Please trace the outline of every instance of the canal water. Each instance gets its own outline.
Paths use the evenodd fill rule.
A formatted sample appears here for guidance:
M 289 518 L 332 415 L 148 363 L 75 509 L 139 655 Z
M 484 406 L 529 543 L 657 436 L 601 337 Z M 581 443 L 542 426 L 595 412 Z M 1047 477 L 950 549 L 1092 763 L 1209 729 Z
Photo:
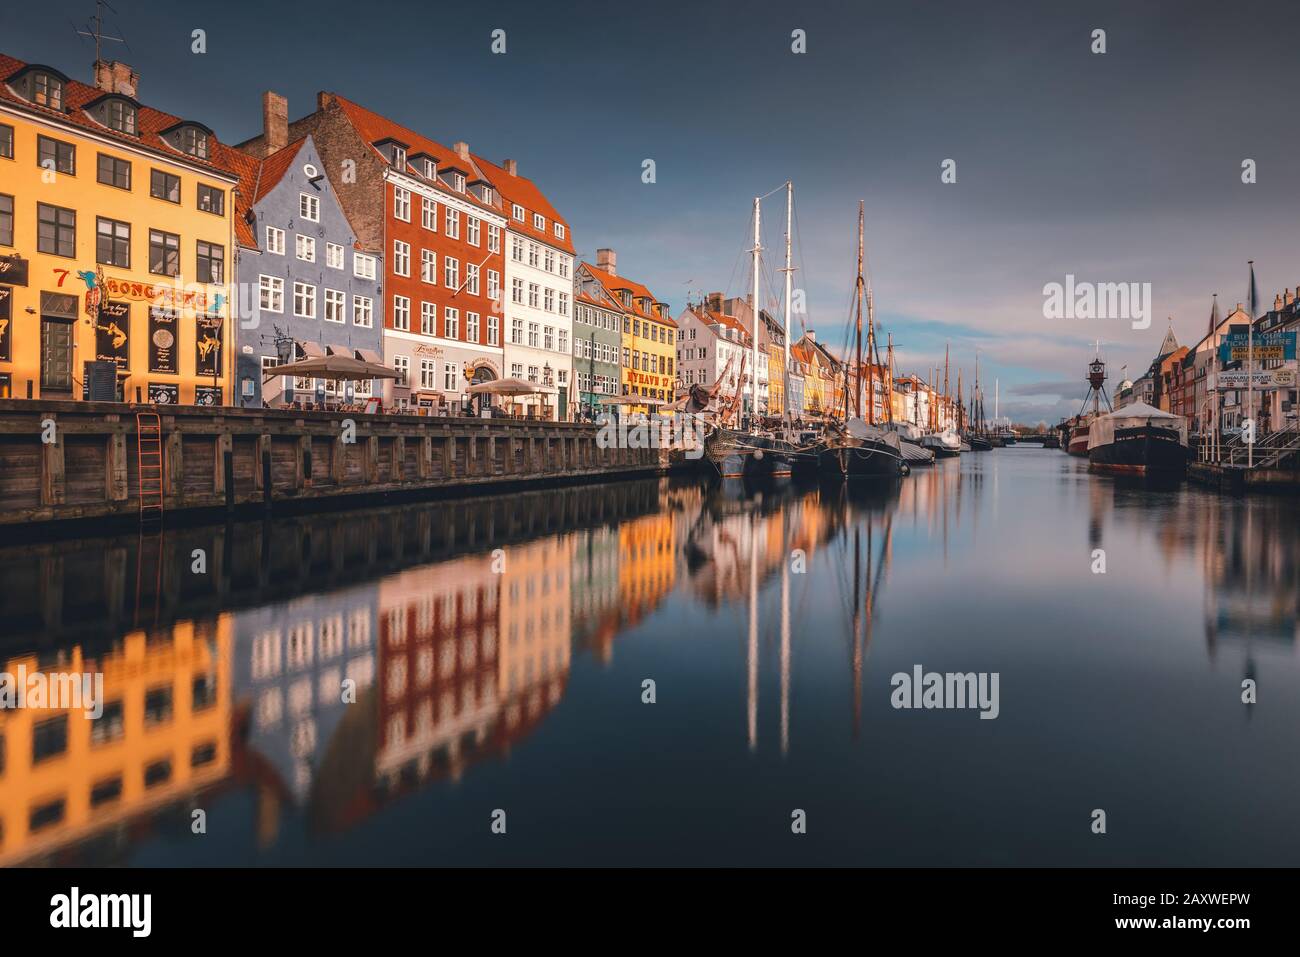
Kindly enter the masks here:
M 890 486 L 711 485 L 666 479 L 129 535 L 0 543 L 0 648 L 6 669 L 102 672 L 104 716 L 27 709 L 0 711 L 0 864 L 257 865 L 747 865 L 1300 865 L 1300 833 L 1294 826 L 1300 747 L 1300 512 L 1293 501 L 1221 497 L 1189 485 L 1161 490 L 1094 476 L 1064 453 L 1022 446 L 947 460 Z M 997 674 L 996 718 L 976 708 L 894 708 L 893 675 L 923 671 Z

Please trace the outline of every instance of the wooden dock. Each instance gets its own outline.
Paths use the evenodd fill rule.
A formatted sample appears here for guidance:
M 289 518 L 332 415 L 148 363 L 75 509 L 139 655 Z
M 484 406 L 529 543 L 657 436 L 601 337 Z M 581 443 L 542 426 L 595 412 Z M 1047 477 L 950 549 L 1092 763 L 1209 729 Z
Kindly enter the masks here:
M 431 496 L 437 494 L 666 472 L 668 457 L 659 449 L 599 448 L 595 425 L 517 420 L 343 413 L 0 399 L 0 527 L 73 520 L 136 519 L 142 511 L 137 412 L 159 413 L 163 451 L 162 492 L 164 512 L 329 507 L 329 503 L 394 496 Z M 148 505 L 149 475 L 144 486 Z
M 1194 461 L 1189 463 L 1187 475 L 1189 479 L 1220 491 L 1235 494 L 1263 491 L 1290 493 L 1300 492 L 1300 469 L 1280 467 L 1267 468 L 1259 467 L 1248 469 L 1244 466 L 1228 465 Z

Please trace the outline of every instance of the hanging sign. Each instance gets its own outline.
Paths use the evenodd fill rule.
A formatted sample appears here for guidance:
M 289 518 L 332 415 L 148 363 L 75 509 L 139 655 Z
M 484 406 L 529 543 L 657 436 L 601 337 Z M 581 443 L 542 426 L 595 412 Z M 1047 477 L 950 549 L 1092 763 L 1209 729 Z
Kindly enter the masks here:
M 101 304 L 95 324 L 96 336 L 96 360 L 114 362 L 119 370 L 127 370 L 129 363 L 129 303 L 109 300 Z
M 176 312 L 152 306 L 149 311 L 149 372 L 154 373 L 178 374 L 178 361 L 177 340 L 178 326 Z
M 195 318 L 197 330 L 196 345 L 196 371 L 198 375 L 213 376 L 219 374 L 222 349 L 222 320 L 221 316 L 199 315 Z

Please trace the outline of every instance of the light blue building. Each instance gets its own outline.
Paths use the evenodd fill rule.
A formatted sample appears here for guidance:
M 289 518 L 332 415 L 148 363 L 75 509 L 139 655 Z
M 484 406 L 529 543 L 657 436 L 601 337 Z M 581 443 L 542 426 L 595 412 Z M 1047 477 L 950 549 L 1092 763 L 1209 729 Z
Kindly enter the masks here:
M 373 380 L 348 383 L 280 376 L 263 383 L 263 378 L 280 362 L 339 354 L 382 364 L 383 299 L 381 290 L 382 258 L 379 251 L 358 250 L 356 235 L 343 210 L 310 134 L 262 158 L 238 153 L 241 176 L 237 214 L 243 218 L 237 273 L 236 393 L 238 406 L 279 407 L 296 402 L 363 401 L 374 392 Z

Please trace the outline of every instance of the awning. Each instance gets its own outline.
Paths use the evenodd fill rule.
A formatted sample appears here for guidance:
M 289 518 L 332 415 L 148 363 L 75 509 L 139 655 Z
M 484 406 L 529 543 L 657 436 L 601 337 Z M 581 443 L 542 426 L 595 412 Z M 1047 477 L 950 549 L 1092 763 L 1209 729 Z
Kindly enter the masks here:
M 346 356 L 350 358 L 357 358 L 354 354 L 354 350 L 350 347 L 331 344 L 326 344 L 326 355 L 337 355 Z
M 273 367 L 264 378 L 264 383 L 279 375 L 291 375 L 296 377 L 354 381 L 382 378 L 387 379 L 399 379 L 399 374 L 394 370 L 374 363 L 364 362 L 348 356 L 332 355 L 316 358 L 309 358 L 296 362 Z
M 380 365 L 384 364 L 381 356 L 373 350 L 361 348 L 355 350 L 355 357 L 362 361 Z
M 325 355 L 325 351 L 319 343 L 312 341 L 297 340 L 296 343 L 299 350 L 306 358 L 323 358 Z
M 517 378 L 507 378 L 474 384 L 468 387 L 467 392 L 471 394 L 518 395 L 536 394 L 542 390 L 537 385 Z

